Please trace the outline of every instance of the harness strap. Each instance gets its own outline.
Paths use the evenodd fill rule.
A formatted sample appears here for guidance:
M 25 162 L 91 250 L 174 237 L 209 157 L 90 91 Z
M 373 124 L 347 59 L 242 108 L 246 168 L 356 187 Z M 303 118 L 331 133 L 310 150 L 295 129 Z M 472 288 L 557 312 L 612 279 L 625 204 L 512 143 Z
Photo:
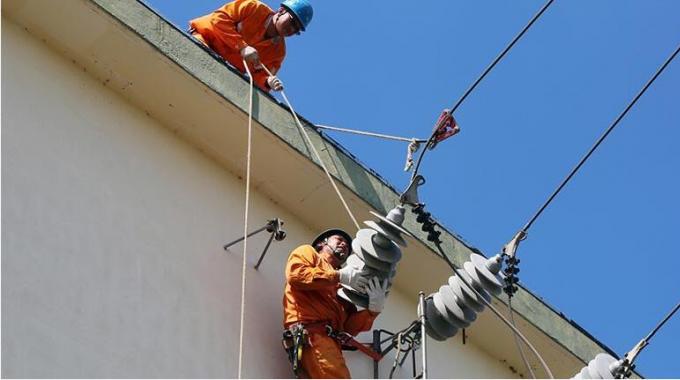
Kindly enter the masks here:
M 353 337 L 349 334 L 345 332 L 339 332 L 334 336 L 330 336 L 338 341 L 341 345 L 353 347 L 370 357 L 375 361 L 379 361 L 382 359 L 383 355 L 382 355 L 363 343 L 359 342 Z
M 342 331 L 335 331 L 327 322 L 313 322 L 315 323 L 302 324 L 305 329 L 310 333 L 318 333 L 327 335 L 337 341 L 341 346 L 356 349 L 370 357 L 375 361 L 380 361 L 383 356 L 368 346 L 358 341 L 351 335 Z

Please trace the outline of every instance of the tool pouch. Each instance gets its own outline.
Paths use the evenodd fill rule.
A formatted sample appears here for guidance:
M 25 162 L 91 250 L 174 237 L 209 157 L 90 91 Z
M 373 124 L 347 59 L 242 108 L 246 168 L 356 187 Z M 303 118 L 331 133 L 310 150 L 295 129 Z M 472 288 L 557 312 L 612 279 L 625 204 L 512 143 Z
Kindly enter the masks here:
M 294 325 L 283 332 L 282 343 L 283 347 L 286 352 L 293 371 L 296 377 L 299 377 L 301 366 L 302 352 L 304 347 L 309 345 L 309 339 L 307 331 L 300 325 Z

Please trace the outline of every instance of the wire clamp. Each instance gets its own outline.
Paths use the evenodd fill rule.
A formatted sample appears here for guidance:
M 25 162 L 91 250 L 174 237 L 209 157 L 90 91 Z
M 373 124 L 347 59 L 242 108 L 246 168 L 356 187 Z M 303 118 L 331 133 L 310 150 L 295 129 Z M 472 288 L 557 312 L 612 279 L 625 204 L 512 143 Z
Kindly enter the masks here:
M 433 130 L 433 135 L 429 142 L 428 149 L 433 150 L 437 144 L 450 137 L 460 132 L 460 128 L 457 124 L 456 120 L 448 109 L 445 109 L 442 113 L 437 121 Z
M 409 185 L 405 191 L 401 194 L 399 199 L 401 204 L 408 204 L 412 206 L 418 206 L 422 204 L 419 201 L 417 189 L 426 182 L 424 176 L 417 174 L 411 181 Z
M 643 348 L 645 348 L 648 344 L 647 339 L 643 339 L 638 342 L 636 346 L 623 356 L 624 358 L 612 364 L 609 368 L 611 372 L 615 377 L 621 379 L 628 378 L 632 375 L 632 371 L 635 369 L 635 364 L 632 364 Z

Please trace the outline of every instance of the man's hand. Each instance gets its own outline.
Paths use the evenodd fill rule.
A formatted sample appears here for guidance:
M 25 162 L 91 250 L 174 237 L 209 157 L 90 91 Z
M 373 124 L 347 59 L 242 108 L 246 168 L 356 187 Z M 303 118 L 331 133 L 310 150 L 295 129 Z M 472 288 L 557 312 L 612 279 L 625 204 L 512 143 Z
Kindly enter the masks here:
M 280 79 L 276 76 L 271 76 L 267 78 L 267 83 L 270 88 L 275 91 L 280 91 L 284 89 L 283 85 Z
M 242 49 L 241 49 L 240 53 L 243 59 L 247 62 L 253 65 L 256 69 L 261 67 L 261 65 L 259 55 L 256 49 L 250 46 L 246 46 Z
M 339 282 L 361 292 L 365 291 L 366 285 L 368 284 L 368 280 L 363 274 L 353 267 L 348 265 L 338 270 L 339 276 Z
M 366 291 L 369 297 L 369 302 L 368 309 L 373 312 L 378 313 L 382 312 L 386 299 L 386 295 L 388 280 L 386 279 L 381 282 L 377 276 L 370 279 L 368 283 Z

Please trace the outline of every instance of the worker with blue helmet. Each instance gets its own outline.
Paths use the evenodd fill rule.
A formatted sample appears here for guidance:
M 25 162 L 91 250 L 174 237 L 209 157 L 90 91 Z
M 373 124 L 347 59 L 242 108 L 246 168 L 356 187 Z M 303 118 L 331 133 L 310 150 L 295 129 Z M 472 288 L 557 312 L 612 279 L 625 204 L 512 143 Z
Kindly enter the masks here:
M 248 64 L 256 85 L 266 91 L 279 91 L 283 89 L 281 82 L 275 75 L 282 65 L 286 52 L 284 39 L 307 29 L 313 17 L 313 9 L 308 0 L 284 0 L 276 12 L 259 0 L 236 0 L 226 4 L 210 14 L 191 20 L 189 32 L 200 42 L 210 48 L 243 73 L 247 73 L 243 61 Z M 273 74 L 268 74 L 263 65 Z
M 281 3 L 281 6 L 287 10 L 290 13 L 295 16 L 300 26 L 302 31 L 305 31 L 307 27 L 311 21 L 313 16 L 313 9 L 309 1 L 305 0 L 286 0 Z

